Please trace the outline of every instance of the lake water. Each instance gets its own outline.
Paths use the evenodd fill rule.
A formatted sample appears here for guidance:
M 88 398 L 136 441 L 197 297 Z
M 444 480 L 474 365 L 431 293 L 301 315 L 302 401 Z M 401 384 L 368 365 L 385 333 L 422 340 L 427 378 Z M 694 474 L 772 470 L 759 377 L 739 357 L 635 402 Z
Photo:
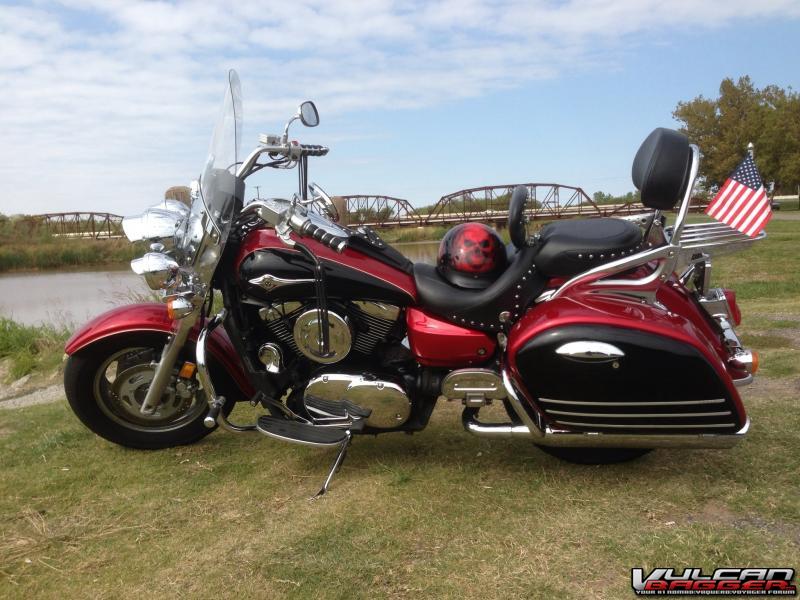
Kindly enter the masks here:
M 52 323 L 76 326 L 113 307 L 149 299 L 152 293 L 141 277 L 133 274 L 129 268 L 123 267 L 117 270 L 62 271 L 9 274 L 0 275 L 0 316 L 9 317 L 24 324 Z M 412 260 L 422 262 L 434 262 L 439 242 L 398 243 L 394 246 Z

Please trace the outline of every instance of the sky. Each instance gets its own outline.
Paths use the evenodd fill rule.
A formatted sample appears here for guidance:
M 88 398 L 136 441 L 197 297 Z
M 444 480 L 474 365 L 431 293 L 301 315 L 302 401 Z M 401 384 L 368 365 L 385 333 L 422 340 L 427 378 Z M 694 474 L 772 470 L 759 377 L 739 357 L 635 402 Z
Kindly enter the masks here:
M 332 147 L 328 157 L 310 160 L 310 177 L 332 195 L 381 194 L 409 199 L 415 206 L 433 203 L 441 196 L 467 187 L 528 182 L 554 182 L 618 194 L 633 190 L 629 167 L 639 144 L 655 126 L 677 127 L 671 115 L 677 103 L 701 95 L 715 97 L 722 78 L 749 75 L 759 88 L 770 84 L 800 89 L 800 0 L 445 0 L 441 1 L 343 0 L 156 2 L 108 0 L 74 0 L 10 3 L 0 0 L 0 211 L 4 214 L 99 210 L 124 215 L 135 214 L 160 200 L 166 187 L 188 184 L 202 169 L 230 67 L 239 71 L 244 99 L 244 154 L 256 146 L 259 133 L 279 133 L 301 100 L 314 99 L 322 119 L 316 130 L 293 125 L 291 138 Z M 248 180 L 248 195 L 288 197 L 296 190 L 296 174 L 266 170 Z

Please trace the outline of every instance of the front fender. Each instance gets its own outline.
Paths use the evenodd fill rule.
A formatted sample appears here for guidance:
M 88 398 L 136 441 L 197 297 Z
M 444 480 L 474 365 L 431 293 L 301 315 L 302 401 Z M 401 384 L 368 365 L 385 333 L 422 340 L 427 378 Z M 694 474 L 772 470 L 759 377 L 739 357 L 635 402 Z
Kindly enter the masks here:
M 139 331 L 150 331 L 166 333 L 173 333 L 175 322 L 168 317 L 165 305 L 157 303 L 142 303 L 119 307 L 108 311 L 96 317 L 74 332 L 65 345 L 66 355 L 72 355 L 100 340 L 118 334 Z M 255 392 L 245 372 L 234 347 L 223 328 L 216 328 L 208 338 L 208 351 L 217 362 L 222 365 L 246 396 L 252 396 Z M 197 324 L 188 336 L 195 343 L 201 330 Z

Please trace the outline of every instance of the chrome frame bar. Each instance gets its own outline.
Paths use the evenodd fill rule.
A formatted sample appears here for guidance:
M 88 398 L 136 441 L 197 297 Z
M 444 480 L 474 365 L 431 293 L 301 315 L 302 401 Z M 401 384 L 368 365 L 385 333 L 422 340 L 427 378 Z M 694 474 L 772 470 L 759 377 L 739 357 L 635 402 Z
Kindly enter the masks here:
M 224 322 L 228 311 L 223 308 L 208 324 L 202 331 L 198 337 L 196 351 L 197 375 L 206 394 L 206 398 L 209 406 L 209 412 L 204 420 L 204 425 L 210 429 L 217 425 L 233 433 L 239 433 L 253 431 L 257 429 L 255 425 L 240 426 L 229 422 L 223 412 L 227 399 L 216 394 L 208 369 L 206 345 L 208 337 L 214 329 Z
M 701 153 L 697 145 L 691 145 L 692 158 L 690 168 L 689 180 L 676 219 L 669 242 L 665 245 L 643 251 L 599 266 L 577 275 L 566 282 L 544 301 L 551 301 L 563 296 L 569 291 L 579 285 L 591 285 L 595 293 L 614 293 L 637 297 L 649 303 L 654 303 L 657 290 L 675 269 L 679 257 L 681 236 L 690 205 L 699 169 Z M 653 273 L 639 279 L 619 279 L 613 280 L 605 278 L 657 260 L 659 264 Z

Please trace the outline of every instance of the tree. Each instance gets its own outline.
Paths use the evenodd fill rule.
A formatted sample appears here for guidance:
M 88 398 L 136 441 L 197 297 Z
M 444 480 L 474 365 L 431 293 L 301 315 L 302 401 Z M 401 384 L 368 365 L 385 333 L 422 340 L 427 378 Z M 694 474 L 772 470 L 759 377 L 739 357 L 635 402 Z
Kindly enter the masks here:
M 719 98 L 711 99 L 699 96 L 688 102 L 679 102 L 672 116 L 682 124 L 681 130 L 702 149 L 701 175 L 707 187 L 721 185 L 744 157 L 749 141 L 755 145 L 755 160 L 765 182 L 775 181 L 776 190 L 793 191 L 800 183 L 800 93 L 772 85 L 758 90 L 747 75 L 735 82 L 728 77 L 720 83 Z

